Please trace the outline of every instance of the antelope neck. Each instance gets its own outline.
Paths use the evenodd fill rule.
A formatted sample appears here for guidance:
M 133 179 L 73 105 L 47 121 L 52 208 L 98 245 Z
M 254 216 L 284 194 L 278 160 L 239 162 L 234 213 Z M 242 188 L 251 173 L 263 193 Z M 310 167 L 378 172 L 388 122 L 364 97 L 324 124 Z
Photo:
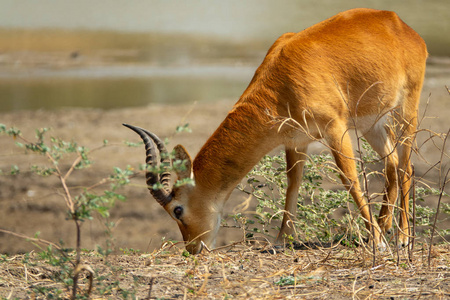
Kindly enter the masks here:
M 193 165 L 193 169 L 196 185 L 202 187 L 210 191 L 222 192 L 231 191 L 261 158 L 265 154 L 276 146 L 275 140 L 272 135 L 277 132 L 271 126 L 269 117 L 257 107 L 249 103 L 242 103 L 238 102 L 222 123 L 201 149 L 195 159 Z

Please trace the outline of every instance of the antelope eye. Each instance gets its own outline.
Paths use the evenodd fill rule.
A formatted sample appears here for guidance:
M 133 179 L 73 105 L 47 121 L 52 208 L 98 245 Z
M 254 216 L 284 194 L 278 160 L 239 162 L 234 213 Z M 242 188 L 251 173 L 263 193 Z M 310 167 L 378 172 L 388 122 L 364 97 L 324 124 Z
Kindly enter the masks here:
M 175 207 L 173 211 L 176 218 L 179 219 L 180 219 L 180 218 L 183 213 L 183 208 L 180 206 L 176 206 L 178 207 Z

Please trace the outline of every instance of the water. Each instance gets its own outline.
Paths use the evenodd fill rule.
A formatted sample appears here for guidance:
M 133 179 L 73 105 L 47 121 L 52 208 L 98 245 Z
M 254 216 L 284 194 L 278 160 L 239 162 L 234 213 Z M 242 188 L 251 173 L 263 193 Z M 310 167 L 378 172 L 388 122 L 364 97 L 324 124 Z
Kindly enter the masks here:
M 61 78 L 47 78 L 16 80 L 0 83 L 0 93 L 2 97 L 0 111 L 10 111 L 24 109 L 33 109 L 71 107 L 94 107 L 108 109 L 121 107 L 144 106 L 154 103 L 174 104 L 179 103 L 188 103 L 196 101 L 208 101 L 232 98 L 241 93 L 245 88 L 247 81 L 242 79 L 246 73 L 251 78 L 249 70 L 245 69 L 239 73 L 240 68 L 231 71 L 236 74 L 236 78 L 228 78 L 218 73 L 223 69 L 217 66 L 212 73 L 208 68 L 196 76 L 186 75 L 158 76 L 140 76 L 136 74 L 130 77 L 124 75 L 133 70 L 125 70 L 117 76 L 113 76 L 109 73 L 102 77 L 97 70 L 78 70 L 75 77 L 65 76 Z
M 422 1 L 417 0 L 405 1 L 333 1 L 329 0 L 315 1 L 215 1 L 140 1 L 124 3 L 118 0 L 84 1 L 73 2 L 44 0 L 37 2 L 0 0 L 0 111 L 11 111 L 25 109 L 51 109 L 63 107 L 92 107 L 108 109 L 131 106 L 145 106 L 154 103 L 187 103 L 195 101 L 214 101 L 220 99 L 237 99 L 244 90 L 271 43 L 283 32 L 301 30 L 345 9 L 362 6 L 396 11 L 406 22 L 424 37 L 432 55 L 450 56 L 450 2 L 446 0 Z

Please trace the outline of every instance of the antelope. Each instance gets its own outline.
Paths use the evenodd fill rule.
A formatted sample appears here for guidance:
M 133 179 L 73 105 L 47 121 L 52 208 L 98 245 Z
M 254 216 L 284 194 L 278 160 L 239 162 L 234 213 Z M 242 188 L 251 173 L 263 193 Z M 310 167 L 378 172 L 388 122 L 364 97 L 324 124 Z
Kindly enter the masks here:
M 299 189 L 308 146 L 312 141 L 323 140 L 332 152 L 343 183 L 355 201 L 375 245 L 382 249 L 386 247 L 382 235 L 391 231 L 393 209 L 400 190 L 399 242 L 404 246 L 409 243 L 408 203 L 412 172 L 410 157 L 417 121 L 418 107 L 428 53 L 423 39 L 393 12 L 370 9 L 353 9 L 338 14 L 298 33 L 285 33 L 272 45 L 245 91 L 220 125 L 203 146 L 193 161 L 184 147 L 178 144 L 174 149 L 174 159 L 186 161 L 186 170 L 176 171 L 178 179 L 192 178 L 195 184 L 170 188 L 170 173 L 157 174 L 147 170 L 146 177 L 150 192 L 156 200 L 179 225 L 187 251 L 198 254 L 204 246 L 214 247 L 224 205 L 233 189 L 263 156 L 279 145 L 285 145 L 288 184 L 283 218 L 276 242 L 282 242 L 285 236 L 294 234 L 291 217 L 295 216 Z M 350 134 L 350 130 L 358 130 L 384 161 L 386 177 L 384 200 L 378 219 L 374 219 L 361 189 Z M 145 144 L 147 165 L 157 166 L 157 148 L 160 153 L 162 165 L 171 164 L 163 142 L 153 133 L 135 126 L 123 124 L 139 134 Z M 395 143 L 394 131 L 401 135 Z M 154 189 L 156 183 L 162 188 Z

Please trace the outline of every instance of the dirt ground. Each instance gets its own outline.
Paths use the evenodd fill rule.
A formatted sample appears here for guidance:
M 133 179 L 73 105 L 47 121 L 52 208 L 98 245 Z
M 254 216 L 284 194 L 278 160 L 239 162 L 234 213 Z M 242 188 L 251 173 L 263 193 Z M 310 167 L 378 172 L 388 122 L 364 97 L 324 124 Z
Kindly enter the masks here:
M 144 184 L 144 176 L 138 176 L 120 192 L 128 197 L 126 202 L 118 202 L 109 218 L 116 223 L 113 232 L 115 246 L 127 254 L 110 256 L 117 271 L 105 270 L 105 262 L 94 254 L 85 253 L 84 258 L 101 274 L 118 276 L 128 290 L 136 289 L 140 299 L 149 295 L 160 298 L 182 298 L 187 297 L 224 298 L 331 298 L 335 299 L 356 298 L 449 298 L 450 259 L 448 244 L 435 249 L 431 269 L 424 268 L 427 254 L 425 250 L 416 250 L 412 264 L 402 257 L 398 266 L 394 255 L 379 257 L 376 266 L 372 268 L 370 257 L 359 250 L 351 250 L 340 247 L 330 250 L 284 251 L 274 255 L 257 251 L 242 243 L 228 251 L 219 251 L 194 257 L 183 257 L 180 244 L 169 249 L 164 241 L 181 239 L 176 225 L 150 196 Z M 107 110 L 70 108 L 48 111 L 43 110 L 0 113 L 0 123 L 19 128 L 24 136 L 32 140 L 36 128 L 50 127 L 48 135 L 74 141 L 91 149 L 101 147 L 106 139 L 109 146 L 92 153 L 91 159 L 94 163 L 91 168 L 74 172 L 68 181 L 75 194 L 77 190 L 92 186 L 111 174 L 113 167 L 125 168 L 129 165 L 136 169 L 144 160 L 144 149 L 126 147 L 124 141 L 138 142 L 137 136 L 120 124 L 127 123 L 147 128 L 164 138 L 170 137 L 169 148 L 181 142 L 193 155 L 219 124 L 237 99 L 171 106 L 153 105 L 147 107 Z M 72 222 L 66 221 L 66 210 L 57 179 L 39 177 L 29 171 L 31 165 L 39 162 L 45 164 L 45 160 L 16 147 L 13 138 L 1 135 L 0 168 L 5 174 L 0 176 L 0 228 L 31 237 L 40 232 L 40 238 L 57 243 L 61 240 L 69 247 L 74 247 L 75 231 Z M 9 255 L 1 259 L 0 296 L 9 299 L 31 297 L 25 293 L 34 283 L 47 284 L 46 272 L 52 272 L 33 254 L 34 266 L 24 264 L 24 253 L 37 250 L 33 244 L 22 238 L 0 233 L 0 252 Z M 438 64 L 430 62 L 422 98 L 421 113 L 427 112 L 420 127 L 443 133 L 449 130 L 448 116 L 450 107 L 450 98 L 444 84 L 450 85 L 450 63 Z M 82 225 L 82 248 L 94 249 L 96 245 L 106 246 L 105 227 L 98 217 Z M 222 228 L 219 235 L 218 247 L 243 239 L 239 229 Z M 431 143 L 427 143 L 420 149 L 427 160 L 436 162 L 441 152 Z M 235 191 L 224 210 L 226 215 L 245 197 Z M 273 282 L 290 275 L 299 278 L 295 285 L 280 286 Z M 416 158 L 417 174 L 422 175 L 430 168 L 423 158 Z M 193 133 L 175 133 L 176 126 L 187 124 Z M 6 175 L 13 164 L 22 171 L 17 175 Z M 430 171 L 428 181 L 438 183 L 438 174 Z M 111 292 L 111 298 L 120 298 L 119 288 Z M 66 160 L 62 167 L 67 168 L 71 160 Z M 142 250 L 136 255 L 132 249 Z M 421 140 L 428 139 L 425 132 Z M 431 103 L 426 105 L 428 97 Z
M 221 250 L 194 256 L 184 256 L 179 245 L 166 244 L 160 250 L 149 253 L 137 253 L 129 252 L 118 255 L 111 255 L 106 259 L 93 252 L 85 252 L 82 257 L 84 263 L 90 266 L 96 274 L 90 299 L 420 299 L 450 299 L 450 249 L 448 245 L 434 248 L 431 253 L 431 264 L 428 265 L 428 249 L 418 248 L 413 254 L 411 263 L 404 252 L 400 252 L 398 260 L 396 253 L 378 254 L 374 264 L 369 252 L 360 247 L 352 249 L 341 246 L 326 249 L 306 250 L 283 250 L 276 253 L 263 252 L 255 249 L 261 245 L 246 245 L 241 243 Z M 59 268 L 48 266 L 34 252 L 30 255 L 17 255 L 5 258 L 0 261 L 0 295 L 4 299 L 46 299 L 37 292 L 37 288 L 57 289 L 60 293 L 59 297 L 68 298 L 69 290 L 51 280 L 58 275 Z M 89 281 L 83 272 L 79 287 L 81 295 L 88 290 Z

